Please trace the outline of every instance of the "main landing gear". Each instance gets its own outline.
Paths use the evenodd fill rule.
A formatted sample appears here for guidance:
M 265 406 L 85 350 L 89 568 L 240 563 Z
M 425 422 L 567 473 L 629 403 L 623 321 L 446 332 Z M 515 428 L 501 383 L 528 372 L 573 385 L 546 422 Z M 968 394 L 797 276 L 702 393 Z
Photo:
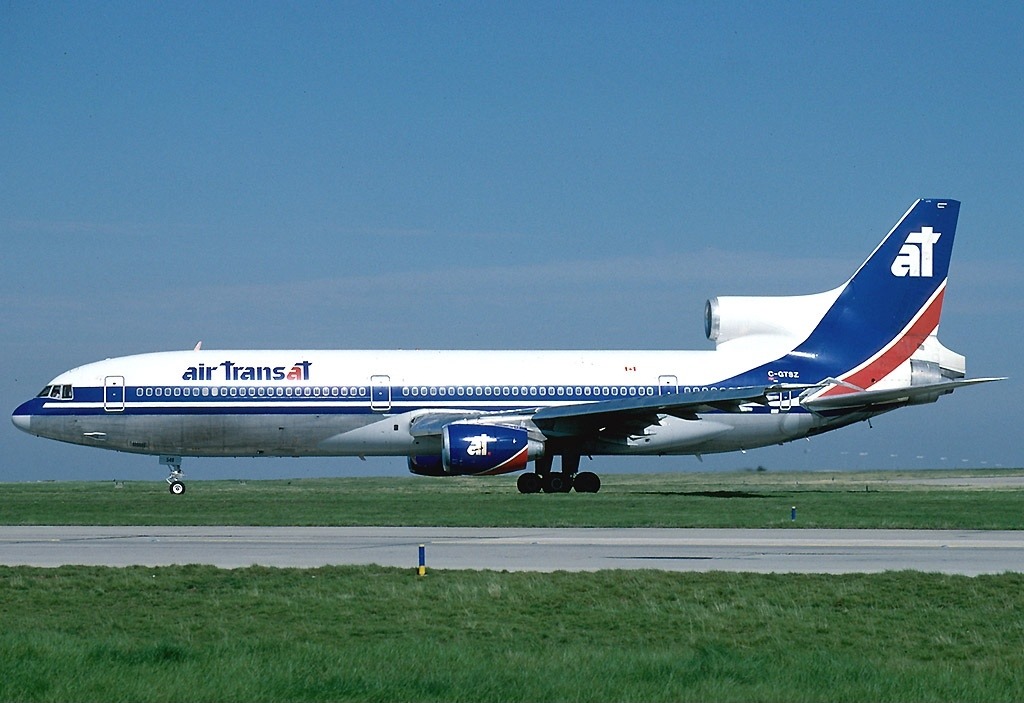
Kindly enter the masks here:
M 579 493 L 598 493 L 601 484 L 600 479 L 594 472 L 578 472 L 580 455 L 566 454 L 561 457 L 562 472 L 552 472 L 553 457 L 547 455 L 536 460 L 536 473 L 528 472 L 520 475 L 517 482 L 518 491 L 525 494 L 542 492 L 549 493 L 567 493 L 574 489 Z
M 175 495 L 180 495 L 184 493 L 186 487 L 182 480 L 184 475 L 181 469 L 181 456 L 160 456 L 160 464 L 169 467 L 170 475 L 165 479 L 169 485 L 169 492 Z

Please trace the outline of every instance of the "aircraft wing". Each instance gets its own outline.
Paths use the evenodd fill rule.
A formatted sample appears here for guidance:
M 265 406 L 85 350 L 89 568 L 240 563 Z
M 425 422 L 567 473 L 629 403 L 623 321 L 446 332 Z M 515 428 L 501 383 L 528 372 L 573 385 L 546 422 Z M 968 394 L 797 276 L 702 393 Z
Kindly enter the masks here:
M 766 403 L 771 387 L 757 386 L 684 393 L 671 393 L 658 396 L 630 397 L 607 401 L 572 404 L 494 413 L 477 411 L 431 412 L 418 417 L 411 423 L 411 434 L 418 437 L 439 434 L 445 425 L 459 421 L 482 421 L 504 424 L 523 425 L 530 421 L 548 437 L 581 437 L 595 435 L 600 432 L 624 435 L 641 434 L 645 428 L 658 423 L 660 415 L 670 415 L 684 419 L 698 420 L 698 413 L 714 411 L 739 412 L 741 404 L 752 402 Z
M 877 406 L 915 402 L 932 402 L 940 396 L 953 391 L 958 388 L 1006 379 L 999 377 L 990 378 L 962 379 L 945 382 L 879 390 L 859 390 L 837 395 L 808 399 L 801 399 L 800 405 L 813 413 L 824 414 L 833 411 L 848 411 L 860 409 L 868 410 Z
M 727 412 L 739 412 L 741 404 L 751 402 L 767 402 L 766 395 L 771 389 L 759 386 L 684 393 L 671 393 L 659 396 L 628 398 L 593 403 L 548 407 L 538 410 L 532 417 L 533 423 L 549 437 L 587 436 L 601 432 L 624 435 L 639 434 L 647 427 L 658 423 L 658 415 L 671 415 L 682 419 L 697 420 L 700 412 L 722 411 Z

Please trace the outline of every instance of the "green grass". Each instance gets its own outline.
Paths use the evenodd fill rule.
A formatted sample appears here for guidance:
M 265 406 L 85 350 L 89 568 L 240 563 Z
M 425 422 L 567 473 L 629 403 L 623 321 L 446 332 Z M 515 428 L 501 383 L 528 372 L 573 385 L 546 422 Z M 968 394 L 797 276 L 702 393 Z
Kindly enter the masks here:
M 518 495 L 513 478 L 352 478 L 238 482 L 191 482 L 184 496 L 171 496 L 160 482 L 125 482 L 0 484 L 0 524 L 167 525 L 206 524 L 243 525 L 395 525 L 420 526 L 783 527 L 980 529 L 1024 529 L 1024 490 L 917 486 L 895 482 L 912 474 L 897 472 L 855 473 L 750 473 L 606 475 L 600 494 Z M 986 471 L 985 475 L 1022 475 L 1021 471 Z M 966 472 L 918 472 L 930 478 Z M 790 521 L 790 508 L 798 507 L 798 521 Z
M 816 701 L 1019 701 L 1024 693 L 1024 575 L 957 577 L 908 572 L 849 576 L 662 573 L 653 571 L 549 574 L 435 571 L 420 579 L 412 571 L 371 567 L 344 567 L 304 570 L 253 568 L 232 571 L 188 566 L 163 568 L 0 568 L 0 700 L 262 701 L 371 700 L 623 701 L 752 700 Z
M 555 574 L 435 571 L 420 579 L 412 571 L 374 567 L 333 567 L 313 570 L 187 566 L 162 568 L 0 567 L 0 701 L 359 700 L 547 700 L 1024 701 L 1024 574 L 970 577 L 908 572 L 843 576 L 615 571 Z M 909 474 L 751 474 L 608 475 L 599 495 L 518 495 L 511 479 L 345 479 L 254 482 L 192 482 L 185 496 L 171 496 L 160 483 L 0 484 L 2 524 L 456 525 L 1022 528 L 1024 490 L 917 486 L 896 482 Z M 789 521 L 791 505 L 799 507 L 796 524 Z M 927 471 L 928 478 L 954 474 Z

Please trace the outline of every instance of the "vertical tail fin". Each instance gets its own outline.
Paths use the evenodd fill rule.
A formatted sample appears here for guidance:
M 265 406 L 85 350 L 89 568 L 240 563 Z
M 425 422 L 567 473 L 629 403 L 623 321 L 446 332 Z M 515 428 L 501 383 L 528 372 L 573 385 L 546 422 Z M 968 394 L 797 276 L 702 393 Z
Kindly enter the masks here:
M 847 283 L 810 335 L 793 353 L 804 358 L 813 358 L 846 382 L 860 388 L 870 388 L 903 364 L 936 332 L 939 322 L 960 205 L 957 200 L 917 200 Z M 840 394 L 852 390 L 844 386 L 836 386 L 825 393 Z

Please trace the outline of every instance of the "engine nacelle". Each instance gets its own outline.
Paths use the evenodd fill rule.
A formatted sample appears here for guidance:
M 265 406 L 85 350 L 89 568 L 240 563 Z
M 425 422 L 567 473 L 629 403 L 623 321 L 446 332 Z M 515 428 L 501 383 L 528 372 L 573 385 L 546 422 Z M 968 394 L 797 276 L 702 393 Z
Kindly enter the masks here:
M 823 293 L 798 296 L 721 296 L 712 298 L 705 304 L 705 332 L 707 337 L 719 346 L 735 340 L 772 338 L 798 341 L 805 339 L 835 301 L 843 289 L 839 288 Z
M 448 475 L 444 468 L 440 455 L 421 455 L 408 457 L 408 468 L 410 472 L 417 475 L 430 476 L 443 476 Z
M 442 452 L 440 456 L 432 455 L 411 456 L 408 461 L 409 470 L 414 474 L 432 476 L 459 475 L 492 475 L 519 471 L 526 468 L 528 461 L 543 455 L 544 447 L 542 442 L 530 439 L 527 430 L 516 427 L 455 422 L 445 426 L 442 430 Z

